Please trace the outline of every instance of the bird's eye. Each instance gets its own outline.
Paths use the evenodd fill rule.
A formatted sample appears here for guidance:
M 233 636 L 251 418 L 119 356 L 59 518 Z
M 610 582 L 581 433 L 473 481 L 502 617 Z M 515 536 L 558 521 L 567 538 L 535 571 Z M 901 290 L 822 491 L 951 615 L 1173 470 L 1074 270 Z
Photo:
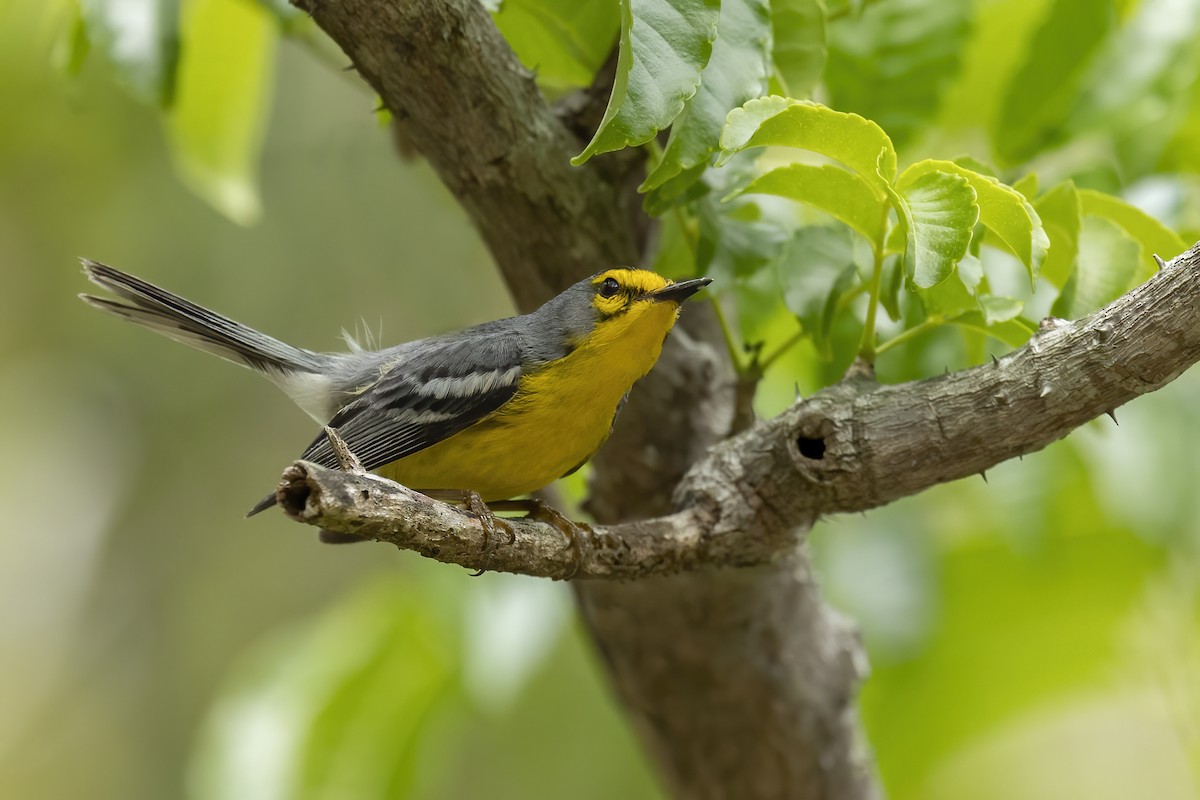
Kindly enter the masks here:
M 620 289 L 619 283 L 613 278 L 609 277 L 602 282 L 597 293 L 604 298 L 610 298 L 617 294 Z

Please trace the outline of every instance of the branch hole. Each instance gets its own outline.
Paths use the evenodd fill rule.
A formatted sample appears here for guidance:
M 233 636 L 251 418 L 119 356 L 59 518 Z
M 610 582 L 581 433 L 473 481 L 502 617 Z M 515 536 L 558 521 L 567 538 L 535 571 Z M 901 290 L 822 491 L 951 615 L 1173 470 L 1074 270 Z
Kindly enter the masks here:
M 805 436 L 801 436 L 797 438 L 797 447 L 800 454 L 806 458 L 813 460 L 822 460 L 825 454 L 826 446 L 824 438 L 813 438 Z

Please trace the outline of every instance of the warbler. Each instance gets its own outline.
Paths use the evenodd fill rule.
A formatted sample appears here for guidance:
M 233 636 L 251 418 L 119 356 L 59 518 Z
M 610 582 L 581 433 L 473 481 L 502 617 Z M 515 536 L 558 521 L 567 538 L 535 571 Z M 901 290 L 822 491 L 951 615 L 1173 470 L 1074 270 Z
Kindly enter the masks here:
M 184 343 L 252 369 L 272 381 L 317 422 L 333 427 L 366 469 L 427 494 L 472 493 L 486 503 L 513 499 L 537 490 L 581 467 L 604 443 L 631 387 L 652 368 L 685 300 L 712 281 L 708 277 L 674 282 L 645 269 L 619 268 L 602 271 L 575 284 L 533 312 L 374 351 L 365 350 L 350 340 L 350 353 L 320 353 L 291 346 L 112 267 L 83 258 L 83 269 L 90 280 L 116 295 L 116 299 L 80 294 L 82 300 Z M 339 464 L 327 435 L 322 431 L 300 457 L 331 468 Z M 250 509 L 249 517 L 275 504 L 274 492 Z

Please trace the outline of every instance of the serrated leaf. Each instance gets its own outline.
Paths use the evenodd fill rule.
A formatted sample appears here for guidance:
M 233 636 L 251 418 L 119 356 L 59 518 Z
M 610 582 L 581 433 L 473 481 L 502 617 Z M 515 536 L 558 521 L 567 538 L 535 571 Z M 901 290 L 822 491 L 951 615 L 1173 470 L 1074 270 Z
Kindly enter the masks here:
M 890 0 L 868 6 L 858 18 L 841 20 L 829 30 L 829 64 L 825 78 L 832 106 L 861 114 L 879 123 L 900 146 L 933 120 L 945 90 L 960 70 L 963 47 L 970 32 L 969 20 L 972 3 L 968 0 Z
M 1138 242 L 1117 224 L 1102 217 L 1085 214 L 1082 221 L 1079 242 L 1079 257 L 1078 266 L 1052 309 L 1056 315 L 1072 319 L 1084 316 L 1102 307 L 1126 292 L 1132 286 L 1137 270 L 1137 261 L 1143 250 Z
M 905 273 L 916 288 L 925 289 L 935 286 L 953 274 L 957 263 L 966 255 L 973 228 L 979 217 L 979 209 L 975 202 L 976 194 L 969 181 L 961 175 L 941 172 L 933 172 L 921 176 L 907 186 L 902 193 L 891 189 L 893 203 L 905 226 L 906 236 Z
M 494 14 L 494 22 L 522 63 L 535 72 L 539 85 L 552 92 L 559 93 L 590 84 L 599 68 L 608 56 L 619 31 L 620 15 L 618 4 L 610 0 L 505 0 Z
M 1158 270 L 1152 257 L 1155 253 L 1167 261 L 1187 249 L 1187 242 L 1160 222 L 1139 209 L 1114 196 L 1093 190 L 1081 189 L 1079 195 L 1083 214 L 1102 217 L 1121 227 L 1140 246 L 1141 251 L 1135 259 L 1136 268 L 1134 282 L 1141 284 Z
M 720 19 L 710 59 L 701 74 L 700 86 L 673 124 L 662 158 L 638 190 L 645 192 L 661 186 L 669 180 L 708 162 L 710 156 L 718 147 L 720 135 L 729 111 L 765 93 L 770 69 L 771 16 L 766 0 L 722 0 Z
M 823 0 L 773 0 L 770 4 L 774 46 L 773 50 L 774 62 L 785 95 L 793 97 L 807 97 L 823 74 L 826 60 L 826 13 Z
M 873 188 L 882 200 L 886 195 L 887 185 L 896 177 L 897 161 L 894 147 L 887 135 L 877 124 L 858 115 L 837 111 L 816 103 L 774 96 L 750 101 L 729 114 L 721 139 L 722 152 L 717 164 L 726 163 L 734 154 L 751 147 L 784 146 L 809 150 L 839 161 L 855 172 Z
M 840 167 L 826 164 L 819 166 L 794 163 L 770 171 L 756 178 L 736 194 L 762 193 L 775 195 L 806 203 L 826 212 L 860 232 L 873 247 L 879 241 L 886 218 L 884 204 L 870 187 L 856 174 Z
M 672 123 L 699 86 L 701 72 L 710 58 L 720 12 L 720 0 L 621 0 L 621 22 L 620 49 L 614 86 L 604 117 L 592 140 L 571 163 L 578 166 L 594 155 L 645 143 Z
M 846 229 L 832 226 L 812 226 L 799 229 L 786 244 L 775 267 L 786 307 L 801 321 L 804 332 L 811 337 L 818 351 L 827 359 L 831 356 L 829 338 L 839 297 L 854 284 L 857 276 L 856 253 L 853 239 Z
M 979 209 L 979 222 L 992 231 L 1025 266 L 1030 275 L 1031 283 L 1035 282 L 1049 246 L 1049 240 L 1036 211 L 1021 193 L 991 177 L 973 171 L 954 162 L 929 159 L 915 163 L 906 169 L 897 182 L 897 186 L 903 193 L 903 188 L 924 175 L 939 172 L 959 175 L 967 180 L 976 193 L 976 203 Z
M 1082 218 L 1082 207 L 1079 195 L 1074 183 L 1068 180 L 1057 185 L 1035 200 L 1034 205 L 1042 219 L 1051 243 L 1040 276 L 1061 291 L 1076 269 L 1079 247 L 1079 235 Z
M 111 64 L 119 82 L 134 96 L 143 102 L 167 107 L 172 101 L 180 52 L 177 24 L 178 18 L 177 3 L 172 0 L 81 0 L 81 10 L 89 41 Z
M 238 0 L 191 0 L 186 8 L 182 29 L 188 46 L 179 66 L 177 99 L 166 119 L 169 146 L 179 175 L 193 191 L 234 222 L 245 225 L 256 221 L 261 212 L 255 173 L 267 115 L 277 31 L 270 16 L 261 7 Z
M 1046 17 L 1034 36 L 1025 59 L 1006 88 L 992 133 L 992 140 L 997 153 L 1007 164 L 1020 163 L 1058 141 L 1078 90 L 1082 75 L 1115 23 L 1113 8 L 1108 0 L 1059 0 L 1051 3 Z

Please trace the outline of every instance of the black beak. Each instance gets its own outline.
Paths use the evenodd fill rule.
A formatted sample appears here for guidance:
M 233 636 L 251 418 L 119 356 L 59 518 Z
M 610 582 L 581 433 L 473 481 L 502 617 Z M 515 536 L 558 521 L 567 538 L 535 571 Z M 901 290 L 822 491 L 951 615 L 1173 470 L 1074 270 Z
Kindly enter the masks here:
M 650 296 L 655 302 L 664 301 L 671 301 L 677 303 L 681 303 L 698 291 L 712 282 L 711 278 L 698 278 L 670 284 L 654 292 Z

